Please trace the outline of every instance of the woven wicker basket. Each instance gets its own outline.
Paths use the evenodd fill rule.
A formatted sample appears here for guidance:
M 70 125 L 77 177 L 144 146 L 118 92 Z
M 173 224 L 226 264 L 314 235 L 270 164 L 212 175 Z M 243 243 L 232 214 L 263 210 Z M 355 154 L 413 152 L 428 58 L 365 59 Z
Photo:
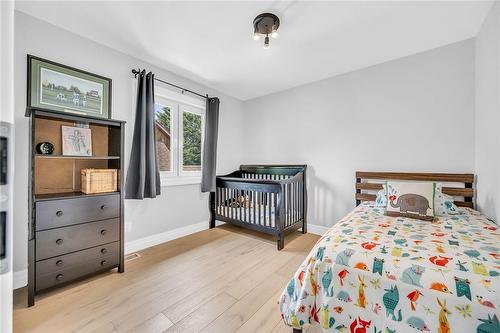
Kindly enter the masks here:
M 81 169 L 81 191 L 86 194 L 91 194 L 109 192 L 117 192 L 117 173 L 118 173 L 116 169 Z

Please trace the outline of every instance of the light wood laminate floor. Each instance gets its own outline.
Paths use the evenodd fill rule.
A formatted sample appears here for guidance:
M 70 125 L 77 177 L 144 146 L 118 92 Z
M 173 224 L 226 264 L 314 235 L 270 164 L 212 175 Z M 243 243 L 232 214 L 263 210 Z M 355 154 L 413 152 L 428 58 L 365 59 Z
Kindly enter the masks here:
M 126 262 L 125 273 L 119 274 L 113 271 L 37 296 L 35 307 L 26 308 L 26 289 L 16 290 L 14 298 L 14 332 L 212 332 L 216 333 L 231 332 L 292 332 L 281 321 L 277 300 L 285 285 L 318 239 L 317 235 L 296 233 L 287 237 L 284 250 L 277 252 L 275 240 L 262 234 L 231 226 L 224 226 L 191 235 L 141 251 L 140 257 Z

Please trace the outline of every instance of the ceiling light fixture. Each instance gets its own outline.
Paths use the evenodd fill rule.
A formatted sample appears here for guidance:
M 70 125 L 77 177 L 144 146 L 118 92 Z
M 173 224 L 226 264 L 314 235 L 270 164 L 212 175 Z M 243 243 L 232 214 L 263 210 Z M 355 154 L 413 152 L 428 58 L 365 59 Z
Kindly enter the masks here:
M 280 21 L 278 17 L 271 13 L 264 13 L 257 16 L 253 21 L 254 31 L 253 40 L 259 40 L 261 35 L 265 35 L 264 44 L 265 49 L 269 48 L 269 35 L 273 38 L 278 38 L 278 33 L 277 31 L 280 25 Z

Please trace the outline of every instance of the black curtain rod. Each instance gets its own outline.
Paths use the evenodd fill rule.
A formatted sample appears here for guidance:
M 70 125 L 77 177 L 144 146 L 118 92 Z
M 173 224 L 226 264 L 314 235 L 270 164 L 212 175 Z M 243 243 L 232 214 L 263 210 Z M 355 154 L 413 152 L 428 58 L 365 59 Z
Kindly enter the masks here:
M 179 89 L 183 92 L 181 93 L 188 92 L 202 98 L 209 99 L 208 94 L 204 95 L 200 94 L 190 90 L 174 84 L 157 78 L 155 76 L 155 80 L 174 87 Z M 136 78 L 141 72 L 140 68 L 138 69 L 132 69 L 132 72 Z

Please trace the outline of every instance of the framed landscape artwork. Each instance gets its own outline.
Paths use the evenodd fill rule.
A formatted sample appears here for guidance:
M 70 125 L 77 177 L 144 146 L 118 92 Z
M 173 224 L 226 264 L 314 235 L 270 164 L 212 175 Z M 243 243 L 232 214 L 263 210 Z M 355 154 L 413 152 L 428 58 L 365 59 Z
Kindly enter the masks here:
M 108 119 L 111 119 L 111 79 L 50 61 L 29 55 L 28 56 L 28 108 L 33 108 L 44 109 Z
M 61 126 L 62 132 L 62 149 L 63 155 L 82 156 L 92 156 L 92 151 L 91 128 L 85 128 L 66 126 Z

